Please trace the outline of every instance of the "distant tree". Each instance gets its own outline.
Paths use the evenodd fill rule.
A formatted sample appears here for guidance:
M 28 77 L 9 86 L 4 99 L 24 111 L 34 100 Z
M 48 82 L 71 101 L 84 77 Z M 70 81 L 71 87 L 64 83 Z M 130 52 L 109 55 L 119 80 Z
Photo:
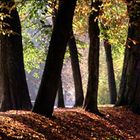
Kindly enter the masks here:
M 116 85 L 115 80 L 114 69 L 113 65 L 112 52 L 111 44 L 109 43 L 108 39 L 104 39 L 104 45 L 106 56 L 107 67 L 108 75 L 108 81 L 110 96 L 110 102 L 111 104 L 115 104 L 116 102 L 117 96 Z
M 74 104 L 75 108 L 77 106 L 82 106 L 83 104 L 84 97 L 83 93 L 82 82 L 80 69 L 78 56 L 78 52 L 76 44 L 76 41 L 72 30 L 71 35 L 68 42 L 70 53 L 71 62 L 73 75 L 75 88 L 75 106 Z
M 108 33 L 107 35 L 108 28 L 109 27 L 105 26 L 102 22 L 100 23 L 102 31 L 102 35 L 104 39 L 103 40 L 105 50 L 106 58 L 107 65 L 108 77 L 108 81 L 110 96 L 110 102 L 111 104 L 115 104 L 116 103 L 117 95 L 116 85 L 115 78 L 113 63 L 112 52 L 112 47 L 108 39 Z
M 126 46 L 124 55 L 124 59 L 122 73 L 120 84 L 119 92 L 118 95 L 118 99 L 116 103 L 116 106 L 124 105 L 128 105 L 128 99 L 127 101 L 128 95 L 127 97 L 127 92 L 128 84 L 127 86 L 128 78 L 128 74 L 127 76 L 128 70 L 128 68 L 130 56 L 131 52 L 130 54 L 129 42 L 131 44 L 128 40 L 128 39 L 131 35 L 131 26 L 129 26 L 128 30 L 128 34 Z
M 128 31 L 127 44 L 125 52 L 124 64 L 123 69 L 122 77 L 120 87 L 119 98 L 117 104 L 118 105 L 129 105 L 135 113 L 136 113 L 140 114 L 140 5 L 139 1 L 135 0 L 126 0 L 127 5 L 127 9 L 129 17 L 129 27 Z
M 31 103 L 27 85 L 25 75 L 23 59 L 23 48 L 22 43 L 21 28 L 19 16 L 14 4 L 13 0 L 6 0 L 0 2 L 0 17 L 1 15 L 0 22 L 1 26 L 0 33 L 0 75 L 1 79 L 0 86 L 0 94 L 2 94 L 2 100 L 1 111 L 4 111 L 12 109 L 18 109 L 30 110 L 32 106 Z
M 39 90 L 35 103 L 35 105 L 33 109 L 33 112 L 40 113 L 38 114 L 44 115 L 48 117 L 51 117 L 53 112 L 54 104 L 55 99 L 58 88 L 60 76 L 61 76 L 61 72 L 63 63 L 64 55 L 65 53 L 68 40 L 69 39 L 72 26 L 72 22 L 74 13 L 75 6 L 76 4 L 76 0 L 59 0 L 59 4 L 58 11 L 56 19 L 53 30 L 51 39 L 48 53 L 45 66 L 44 72 L 42 78 L 41 84 Z
M 57 93 L 58 91 L 57 95 L 58 93 L 58 107 L 60 107 L 64 108 L 65 106 L 63 93 L 62 80 L 60 78 L 58 90 Z
M 99 70 L 99 43 L 100 45 L 99 36 L 99 32 L 100 32 L 98 24 L 98 19 L 99 13 L 101 2 L 100 0 L 97 0 L 93 1 L 95 2 L 91 1 L 91 8 L 92 10 L 89 16 L 89 31 L 90 45 L 89 49 L 88 64 L 88 80 L 87 91 L 84 106 L 85 110 L 94 113 L 99 113 L 97 106 L 97 100 L 98 88 Z

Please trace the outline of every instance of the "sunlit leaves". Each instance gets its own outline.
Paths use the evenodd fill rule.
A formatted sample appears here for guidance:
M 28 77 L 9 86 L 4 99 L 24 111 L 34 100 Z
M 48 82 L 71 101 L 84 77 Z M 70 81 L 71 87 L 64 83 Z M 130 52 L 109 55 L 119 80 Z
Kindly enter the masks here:
M 105 31 L 107 35 L 108 36 L 104 36 L 104 30 L 103 31 L 101 27 L 101 38 L 107 38 L 112 46 L 114 46 L 113 49 L 115 49 L 116 52 L 121 53 L 123 52 L 123 47 L 125 46 L 127 34 L 128 24 L 127 10 L 126 3 L 125 3 L 121 0 L 103 0 L 103 4 L 101 9 L 101 13 L 99 18 L 100 22 L 108 29 Z
M 40 65 L 46 57 L 44 57 L 46 56 L 42 54 L 44 54 L 44 50 L 39 49 L 29 46 L 25 49 L 24 50 L 24 58 L 26 59 L 24 59 L 26 71 L 30 73 L 32 69 L 33 71 L 34 68 L 39 69 L 40 69 Z
M 30 34 L 26 33 L 24 35 L 23 33 L 23 38 L 24 54 L 24 58 L 25 68 L 28 73 L 29 73 L 34 69 L 40 69 L 40 67 L 41 63 L 45 61 L 46 57 L 45 50 L 45 48 L 41 47 L 37 47 L 36 44 L 36 42 L 32 40 L 30 40 L 31 38 Z M 37 45 L 39 45 L 38 43 Z
M 0 34 L 10 36 L 11 34 L 14 35 L 16 34 L 17 36 L 17 33 L 13 31 L 9 23 L 9 22 L 6 21 L 12 20 L 11 14 L 12 10 L 15 10 L 15 5 L 13 3 L 7 2 L 7 4 L 4 0 L 3 2 L 0 2 Z
M 87 34 L 87 30 L 88 22 L 87 22 L 89 11 L 90 13 L 90 7 L 89 9 L 90 2 L 89 0 L 85 0 L 85 1 L 78 0 L 77 3 L 77 7 L 76 7 L 74 19 L 73 24 L 74 30 L 76 35 L 81 36 L 83 36 L 86 32 Z
M 20 14 L 21 21 L 22 27 L 22 32 L 24 47 L 24 51 L 25 67 L 27 72 L 31 72 L 34 69 L 38 69 L 40 68 L 40 64 L 44 62 L 46 58 L 46 52 L 48 48 L 48 45 L 51 33 L 52 28 L 51 23 L 51 13 L 50 6 L 52 1 L 40 1 L 33 0 L 29 1 L 26 1 L 23 5 L 19 5 L 18 9 Z

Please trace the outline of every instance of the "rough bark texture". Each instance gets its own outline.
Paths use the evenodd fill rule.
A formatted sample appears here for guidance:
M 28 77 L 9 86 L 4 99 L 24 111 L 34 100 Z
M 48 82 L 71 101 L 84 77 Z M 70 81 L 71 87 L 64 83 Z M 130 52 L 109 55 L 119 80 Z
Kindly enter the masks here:
M 75 106 L 74 104 L 75 108 L 77 106 L 82 106 L 83 104 L 84 97 L 83 93 L 82 82 L 81 76 L 79 63 L 78 56 L 78 51 L 77 49 L 75 37 L 74 36 L 72 31 L 70 38 L 68 42 L 70 53 L 72 68 L 73 75 L 75 88 Z
M 119 105 L 129 105 L 135 113 L 136 113 L 140 114 L 140 4 L 138 1 L 132 0 L 128 0 L 127 3 L 129 18 L 129 29 L 127 43 L 126 55 L 126 59 L 124 63 L 127 66 L 124 66 L 125 76 L 126 76 L 124 80 L 127 80 L 122 82 L 125 84 L 122 86 L 120 91 L 124 91 L 120 93 Z
M 106 59 L 108 72 L 108 82 L 109 86 L 110 98 L 110 102 L 111 104 L 115 104 L 116 102 L 117 94 L 116 87 L 115 78 L 113 64 L 112 54 L 111 50 L 111 46 L 108 40 L 106 38 L 104 41 L 104 46 L 106 55 Z
M 23 57 L 22 37 L 21 36 L 21 27 L 18 13 L 16 9 L 17 8 L 13 8 L 14 3 L 12 2 L 1 2 L 1 6 L 3 4 L 9 8 L 5 9 L 7 8 L 0 9 L 1 13 L 7 14 L 11 17 L 6 16 L 2 22 L 2 32 L 0 35 L 0 69 L 1 67 L 0 73 L 1 81 L 0 85 L 1 89 L 1 93 L 3 96 L 1 108 L 1 111 L 4 111 L 12 109 L 21 109 L 30 110 L 31 108 L 31 103 L 27 85 L 26 80 L 24 68 Z M 6 32 L 5 33 L 5 34 L 2 33 Z
M 89 49 L 88 64 L 88 74 L 89 72 L 88 79 L 88 84 L 86 96 L 84 106 L 85 110 L 90 111 L 88 112 L 98 113 L 97 102 L 98 85 L 99 71 L 99 29 L 97 16 L 99 15 L 99 7 L 101 3 L 98 1 L 94 1 L 96 2 L 92 3 L 92 8 L 98 9 L 96 10 L 92 10 L 92 11 L 89 16 L 89 31 L 90 45 Z
M 42 115 L 44 115 L 48 117 L 51 117 L 53 112 L 54 104 L 55 99 L 58 87 L 60 77 L 63 63 L 64 55 L 66 50 L 66 46 L 69 38 L 72 27 L 72 21 L 74 13 L 75 6 L 76 4 L 76 0 L 59 0 L 59 5 L 58 12 L 54 26 L 51 39 L 48 53 L 44 71 L 42 78 L 41 84 L 39 90 L 35 103 L 35 105 L 33 109 L 33 111 Z
M 62 85 L 62 81 L 61 78 L 59 82 L 58 93 L 58 107 L 60 107 L 64 108 L 65 106 L 64 102 L 63 89 Z

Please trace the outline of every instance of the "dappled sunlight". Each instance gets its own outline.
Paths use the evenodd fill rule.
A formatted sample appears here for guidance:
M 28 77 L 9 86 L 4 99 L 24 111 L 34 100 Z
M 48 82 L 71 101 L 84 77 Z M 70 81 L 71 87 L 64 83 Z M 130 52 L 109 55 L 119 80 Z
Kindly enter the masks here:
M 104 114 L 104 117 L 101 117 L 92 113 L 86 112 L 83 109 L 79 108 L 68 109 L 68 108 L 64 109 L 60 108 L 55 109 L 54 113 L 54 117 L 51 119 L 26 111 L 11 111 L 3 113 L 0 113 L 0 138 L 31 139 L 39 140 L 43 140 L 47 139 L 50 140 L 54 139 L 63 140 L 68 140 L 93 139 L 139 139 L 140 137 L 140 129 L 139 131 L 140 125 L 140 116 L 133 114 L 129 109 L 120 107 L 99 107 L 100 111 Z

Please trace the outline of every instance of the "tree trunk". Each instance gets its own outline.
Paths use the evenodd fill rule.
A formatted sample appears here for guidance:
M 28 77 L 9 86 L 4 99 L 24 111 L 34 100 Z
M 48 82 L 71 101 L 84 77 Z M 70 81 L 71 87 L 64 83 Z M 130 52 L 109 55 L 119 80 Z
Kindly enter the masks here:
M 58 97 L 58 107 L 63 107 L 64 109 L 65 106 L 64 101 L 63 90 L 62 83 L 62 79 L 60 78 L 58 89 L 57 93 Z M 53 8 L 52 21 L 54 27 L 55 21 L 56 23 L 57 9 L 56 10 L 57 3 L 58 1 L 56 0 L 53 2 Z
M 82 82 L 81 76 L 79 63 L 78 56 L 78 52 L 76 44 L 76 42 L 75 38 L 73 34 L 73 30 L 70 38 L 68 42 L 69 47 L 70 51 L 71 62 L 73 74 L 75 89 L 75 106 L 74 104 L 75 108 L 77 106 L 82 106 L 83 104 L 84 97 L 83 93 Z
M 64 102 L 63 89 L 62 85 L 62 81 L 61 78 L 59 82 L 58 93 L 58 107 L 60 107 L 64 108 L 65 106 Z
M 66 50 L 66 46 L 69 38 L 72 27 L 72 21 L 74 13 L 75 6 L 76 4 L 76 0 L 59 0 L 59 5 L 58 12 L 54 26 L 51 39 L 48 53 L 44 71 L 42 78 L 41 84 L 39 90 L 35 103 L 35 105 L 33 109 L 33 112 L 40 113 L 38 114 L 44 115 L 48 117 L 51 117 L 53 112 L 54 104 L 55 99 L 58 88 L 59 80 L 60 79 L 63 62 L 64 56 Z
M 121 93 L 120 103 L 119 105 L 123 104 L 128 105 L 131 107 L 134 112 L 140 114 L 140 76 L 140 13 L 140 3 L 134 0 L 127 0 L 127 4 L 129 17 L 129 28 L 127 44 L 128 44 L 126 53 L 127 53 L 126 55 L 128 59 L 125 60 L 124 64 L 127 64 L 127 67 L 125 68 L 126 74 L 125 73 L 126 78 L 125 79 L 126 81 L 122 89 L 124 92 Z M 124 102 L 124 103 L 122 102 L 123 100 Z
M 75 108 L 77 106 L 82 106 L 83 104 L 84 97 L 83 93 L 82 82 L 79 63 L 78 57 L 78 53 L 76 43 L 76 41 L 72 30 L 68 43 L 70 52 L 71 62 L 73 74 L 75 89 L 75 106 L 74 104 Z M 53 15 L 52 20 L 54 25 L 56 19 L 57 11 L 56 7 L 57 1 L 55 1 L 53 5 Z
M 88 64 L 88 71 L 89 75 L 88 76 L 88 84 L 86 96 L 84 106 L 85 110 L 94 113 L 99 113 L 97 106 L 97 101 L 98 87 L 99 69 L 99 36 L 99 31 L 98 20 L 97 18 L 99 14 L 99 7 L 101 3 L 98 0 L 93 3 L 92 1 L 92 9 L 97 9 L 92 11 L 89 16 L 89 31 L 90 45 L 89 49 Z
M 126 78 L 128 78 L 127 74 L 129 61 L 130 57 L 130 50 L 126 45 L 125 52 L 124 56 L 125 54 L 124 58 L 123 67 L 121 79 L 119 91 L 118 95 L 118 99 L 116 103 L 116 106 L 127 105 L 128 105 L 127 96 L 126 92 L 128 87 L 127 88 L 127 83 L 128 79 Z M 128 31 L 129 33 L 129 30 Z
M 115 78 L 113 64 L 112 54 L 111 50 L 111 46 L 108 40 L 106 38 L 104 41 L 104 46 L 106 55 L 106 59 L 108 72 L 108 82 L 109 86 L 110 98 L 110 102 L 111 104 L 115 104 L 116 102 L 117 93 L 116 88 Z
M 21 109 L 30 110 L 31 108 L 31 103 L 27 85 L 26 80 L 24 68 L 23 57 L 23 48 L 22 44 L 21 27 L 18 13 L 15 7 L 14 9 L 14 3 L 12 2 L 1 2 L 1 4 L 3 4 L 9 8 L 5 9 L 7 8 L 0 9 L 1 13 L 3 13 L 9 15 L 10 17 L 6 16 L 2 22 L 2 32 L 0 36 L 0 61 L 1 67 L 0 74 L 2 78 L 2 83 L 0 83 L 1 90 L 3 95 L 1 110 L 2 111 L 4 111 L 12 109 Z

